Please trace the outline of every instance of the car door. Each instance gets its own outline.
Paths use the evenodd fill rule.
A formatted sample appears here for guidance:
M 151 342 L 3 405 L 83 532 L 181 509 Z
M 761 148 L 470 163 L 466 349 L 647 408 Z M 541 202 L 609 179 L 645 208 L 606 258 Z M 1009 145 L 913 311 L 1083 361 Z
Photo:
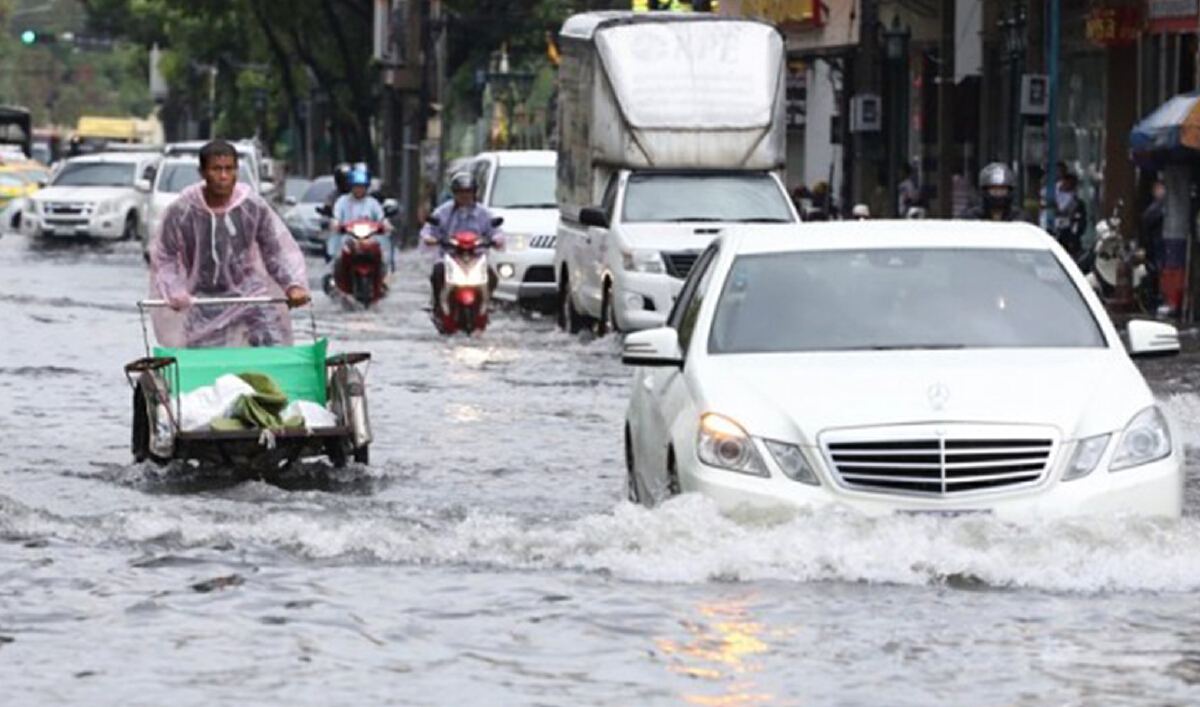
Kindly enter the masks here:
M 619 188 L 619 173 L 613 173 L 607 183 L 600 207 L 607 217 L 609 225 L 608 229 L 591 226 L 583 226 L 584 239 L 582 256 L 585 264 L 585 270 L 582 282 L 584 290 L 580 299 L 585 313 L 593 317 L 599 317 L 600 313 L 603 280 L 607 261 L 607 252 L 612 225 L 616 216 L 616 205 Z
M 637 462 L 653 498 L 662 499 L 667 487 L 668 454 L 672 446 L 671 433 L 679 416 L 692 407 L 693 397 L 688 389 L 686 372 L 688 353 L 693 345 L 703 345 L 703 339 L 696 339 L 696 321 L 709 289 L 719 254 L 720 243 L 713 243 L 700 257 L 691 272 L 667 320 L 667 326 L 676 330 L 684 360 L 683 369 L 672 367 L 641 368 L 635 384 L 642 388 L 636 392 L 642 404 L 636 415 L 642 423 L 639 430 L 633 431 L 639 441 Z

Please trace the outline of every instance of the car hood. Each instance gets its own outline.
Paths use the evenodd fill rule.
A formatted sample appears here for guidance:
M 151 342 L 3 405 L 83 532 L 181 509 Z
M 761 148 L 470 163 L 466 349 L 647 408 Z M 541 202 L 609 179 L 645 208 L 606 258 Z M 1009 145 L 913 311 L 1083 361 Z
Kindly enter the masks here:
M 535 236 L 542 235 L 552 235 L 556 233 L 559 213 L 557 209 L 515 209 L 493 208 L 489 210 L 493 215 L 505 219 L 500 229 L 507 234 L 523 234 Z
M 622 223 L 617 225 L 616 230 L 622 235 L 622 240 L 627 247 L 671 251 L 703 250 L 720 234 L 735 232 L 749 232 L 779 231 L 781 237 L 795 237 L 795 224 L 751 224 L 694 222 L 692 223 Z
M 1056 428 L 1061 439 L 1072 439 L 1121 430 L 1137 412 L 1153 403 L 1153 397 L 1141 374 L 1123 352 L 1108 349 L 1001 350 L 857 352 L 798 354 L 723 355 L 703 359 L 697 366 L 705 383 L 701 403 L 710 411 L 723 413 L 739 421 L 754 436 L 771 437 L 813 445 L 822 431 L 841 428 L 929 423 L 959 423 L 1044 425 Z
M 41 189 L 34 197 L 39 201 L 94 202 L 113 200 L 127 198 L 138 192 L 132 187 L 125 188 L 119 187 L 52 186 Z

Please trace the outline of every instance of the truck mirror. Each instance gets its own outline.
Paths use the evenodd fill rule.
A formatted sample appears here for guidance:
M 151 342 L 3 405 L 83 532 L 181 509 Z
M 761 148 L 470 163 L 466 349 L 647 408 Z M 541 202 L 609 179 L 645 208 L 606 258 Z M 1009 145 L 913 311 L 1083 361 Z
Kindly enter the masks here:
M 586 226 L 593 226 L 599 228 L 608 228 L 609 224 L 607 216 L 601 209 L 594 207 L 587 207 L 580 210 L 580 223 Z

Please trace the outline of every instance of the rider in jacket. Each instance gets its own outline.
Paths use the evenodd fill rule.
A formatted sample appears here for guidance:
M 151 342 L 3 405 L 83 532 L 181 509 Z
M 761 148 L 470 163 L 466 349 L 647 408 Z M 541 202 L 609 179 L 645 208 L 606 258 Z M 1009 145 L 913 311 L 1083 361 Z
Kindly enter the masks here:
M 423 240 L 436 239 L 439 256 L 451 247 L 450 240 L 457 233 L 467 231 L 478 234 L 482 242 L 498 248 L 503 247 L 503 235 L 493 224 L 493 216 L 487 208 L 477 202 L 477 184 L 470 172 L 458 172 L 451 179 L 452 199 L 435 209 L 430 219 L 423 228 L 421 234 Z M 445 279 L 445 268 L 442 259 L 438 257 L 433 266 L 430 278 L 434 305 L 440 312 L 442 291 Z M 489 270 L 489 289 L 494 290 L 498 282 L 496 274 Z

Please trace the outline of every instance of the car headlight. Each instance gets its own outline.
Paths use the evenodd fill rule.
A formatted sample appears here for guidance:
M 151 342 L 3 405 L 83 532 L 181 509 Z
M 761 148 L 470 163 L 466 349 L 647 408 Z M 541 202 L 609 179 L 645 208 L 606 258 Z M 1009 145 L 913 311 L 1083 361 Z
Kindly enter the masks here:
M 1172 451 L 1172 443 L 1167 421 L 1157 406 L 1152 406 L 1137 414 L 1123 431 L 1110 467 L 1110 471 L 1120 471 L 1157 461 L 1168 457 Z
M 94 213 L 99 216 L 101 216 L 113 213 L 117 210 L 117 203 L 110 201 L 108 202 L 102 202 L 97 205 Z
M 1063 475 L 1062 480 L 1067 481 L 1085 477 L 1095 469 L 1101 460 L 1112 435 L 1106 434 L 1080 440 L 1077 444 L 1069 465 Z
M 707 465 L 754 476 L 768 477 L 769 474 L 751 439 L 738 423 L 726 417 L 712 413 L 708 413 L 702 416 L 698 434 L 697 450 L 700 461 Z
M 650 250 L 635 250 L 631 251 L 622 251 L 624 267 L 626 271 L 649 273 L 665 273 L 665 268 L 661 255 L 658 251 Z
M 41 202 L 35 199 L 30 199 L 28 203 L 30 212 L 34 214 L 40 214 L 42 210 Z
M 796 445 L 770 440 L 762 440 L 772 457 L 787 477 L 795 481 L 809 485 L 819 486 L 820 482 L 814 471 L 808 463 L 801 449 Z
M 521 251 L 527 249 L 529 246 L 529 235 L 525 234 L 510 234 L 507 234 L 506 248 L 511 251 Z

